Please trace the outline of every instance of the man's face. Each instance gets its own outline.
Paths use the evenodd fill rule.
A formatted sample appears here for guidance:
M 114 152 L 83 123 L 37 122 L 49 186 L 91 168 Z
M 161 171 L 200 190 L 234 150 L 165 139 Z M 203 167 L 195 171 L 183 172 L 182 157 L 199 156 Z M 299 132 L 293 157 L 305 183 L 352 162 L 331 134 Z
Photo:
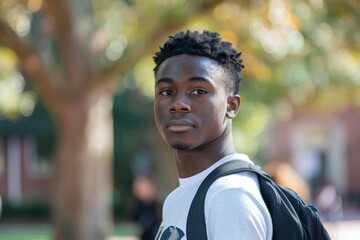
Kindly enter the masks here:
M 184 150 L 196 149 L 214 141 L 221 136 L 227 125 L 227 99 L 231 94 L 226 90 L 225 77 L 227 76 L 221 66 L 217 65 L 216 61 L 206 57 L 183 54 L 171 57 L 164 61 L 160 66 L 156 74 L 154 112 L 155 120 L 160 133 L 165 140 L 173 149 Z

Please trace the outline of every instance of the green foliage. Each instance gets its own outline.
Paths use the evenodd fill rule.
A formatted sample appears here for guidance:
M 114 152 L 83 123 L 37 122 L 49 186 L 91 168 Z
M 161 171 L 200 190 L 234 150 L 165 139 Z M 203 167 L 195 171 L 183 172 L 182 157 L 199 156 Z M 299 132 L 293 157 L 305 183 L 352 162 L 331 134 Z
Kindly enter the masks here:
M 35 105 L 34 111 L 32 115 L 28 117 L 21 117 L 15 120 L 4 119 L 0 119 L 0 136 L 7 137 L 15 135 L 19 137 L 30 137 L 36 139 L 37 145 L 37 154 L 41 157 L 45 157 L 45 159 L 51 159 L 54 149 L 56 141 L 56 130 L 53 119 L 46 109 L 41 101 Z
M 3 203 L 2 218 L 10 220 L 13 219 L 27 219 L 46 220 L 50 220 L 50 208 L 49 204 L 42 203 L 36 202 L 27 202 L 16 204 L 15 205 L 10 203 L 5 202 Z

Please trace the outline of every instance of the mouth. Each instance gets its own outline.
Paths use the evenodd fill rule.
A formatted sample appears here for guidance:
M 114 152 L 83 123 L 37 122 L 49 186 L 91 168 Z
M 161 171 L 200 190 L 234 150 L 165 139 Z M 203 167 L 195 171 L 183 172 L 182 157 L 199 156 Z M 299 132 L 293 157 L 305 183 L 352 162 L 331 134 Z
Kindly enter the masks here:
M 189 125 L 171 125 L 167 127 L 168 129 L 169 130 L 173 132 L 183 132 L 188 131 L 193 127 Z
M 191 122 L 185 121 L 181 120 L 183 121 L 175 120 L 177 121 L 170 121 L 168 125 L 166 127 L 169 131 L 176 132 L 185 132 L 190 130 L 195 127 L 194 126 Z

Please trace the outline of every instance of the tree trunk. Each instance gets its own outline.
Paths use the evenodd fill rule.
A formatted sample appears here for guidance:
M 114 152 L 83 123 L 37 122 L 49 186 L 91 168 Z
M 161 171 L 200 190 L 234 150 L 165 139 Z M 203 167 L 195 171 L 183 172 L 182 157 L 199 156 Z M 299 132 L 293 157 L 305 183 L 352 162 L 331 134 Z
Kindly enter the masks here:
M 104 240 L 111 230 L 112 226 L 111 208 L 112 192 L 112 173 L 111 168 L 112 164 L 113 134 L 112 109 L 112 93 L 109 91 L 102 91 L 98 89 L 93 89 L 93 92 L 85 96 L 76 98 L 68 101 L 58 113 L 58 147 L 55 159 L 54 194 L 54 204 L 55 238 L 59 240 Z
M 113 86 L 104 83 L 93 86 L 85 85 L 86 81 L 91 79 L 91 71 L 83 66 L 87 59 L 84 54 L 76 54 L 77 48 L 64 48 L 63 52 L 73 52 L 72 64 L 68 63 L 69 67 L 68 72 L 60 75 L 68 76 L 63 88 L 52 81 L 54 74 L 47 69 L 39 55 L 28 43 L 21 40 L 9 26 L 0 19 L 0 43 L 14 50 L 20 61 L 24 70 L 29 76 L 32 86 L 41 97 L 54 117 L 57 127 L 57 147 L 54 159 L 53 198 L 54 239 L 61 240 L 104 240 L 111 230 L 112 224 L 111 210 L 112 190 L 112 172 L 111 168 L 113 150 L 112 93 Z M 62 3 L 60 0 L 55 3 Z

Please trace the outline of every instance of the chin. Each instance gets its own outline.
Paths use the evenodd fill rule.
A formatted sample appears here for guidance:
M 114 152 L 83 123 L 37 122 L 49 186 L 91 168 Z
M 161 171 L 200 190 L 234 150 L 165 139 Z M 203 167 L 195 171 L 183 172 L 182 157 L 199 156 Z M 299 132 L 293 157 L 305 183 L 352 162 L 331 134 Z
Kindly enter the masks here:
M 175 144 L 171 144 L 170 147 L 175 150 L 190 150 L 193 148 L 189 146 L 190 145 L 179 143 L 173 143 Z

